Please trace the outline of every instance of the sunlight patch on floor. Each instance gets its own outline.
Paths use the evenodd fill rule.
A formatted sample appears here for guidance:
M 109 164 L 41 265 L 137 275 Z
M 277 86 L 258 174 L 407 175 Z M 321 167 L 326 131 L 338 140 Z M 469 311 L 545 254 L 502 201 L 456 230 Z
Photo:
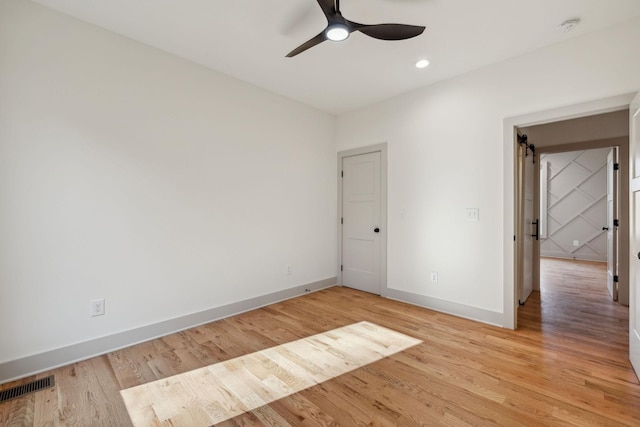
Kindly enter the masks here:
M 124 390 L 121 393 L 134 426 L 187 426 L 191 427 L 208 426 L 234 417 L 356 369 L 419 344 L 420 340 L 368 322 L 360 322 L 354 324 L 191 371 Z

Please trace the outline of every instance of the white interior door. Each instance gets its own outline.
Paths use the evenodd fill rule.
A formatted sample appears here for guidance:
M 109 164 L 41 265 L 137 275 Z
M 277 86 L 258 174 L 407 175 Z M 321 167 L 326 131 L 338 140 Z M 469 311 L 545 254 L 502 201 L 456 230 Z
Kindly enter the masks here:
M 353 156 L 344 157 L 342 163 L 342 285 L 377 294 L 381 294 L 381 252 L 382 248 L 381 235 L 387 231 L 382 228 L 381 217 L 381 152 L 375 152 Z
M 630 138 L 629 143 L 630 147 L 630 240 L 629 293 L 629 339 L 630 343 L 629 350 L 631 363 L 637 376 L 640 372 L 640 297 L 639 293 L 640 287 L 640 93 L 634 99 L 630 106 Z
M 614 301 L 618 301 L 618 288 L 617 284 L 618 270 L 618 227 L 615 222 L 618 217 L 618 205 L 617 201 L 618 181 L 618 170 L 615 166 L 618 162 L 618 157 L 617 148 L 615 147 L 609 151 L 607 158 L 607 254 L 607 286 L 609 293 Z
M 520 164 L 518 200 L 520 214 L 519 219 L 518 235 L 516 239 L 518 242 L 519 262 L 520 268 L 518 274 L 518 300 L 520 304 L 524 304 L 531 293 L 533 288 L 533 239 L 532 235 L 534 231 L 534 166 L 533 162 L 534 158 L 533 152 L 523 144 L 519 144 L 519 166 Z

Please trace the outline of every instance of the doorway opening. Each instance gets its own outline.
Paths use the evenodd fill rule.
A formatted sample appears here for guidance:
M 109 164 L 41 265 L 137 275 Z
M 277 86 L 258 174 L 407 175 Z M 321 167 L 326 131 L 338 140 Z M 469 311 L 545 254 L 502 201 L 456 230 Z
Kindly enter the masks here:
M 505 237 L 503 255 L 503 315 L 502 324 L 504 328 L 517 329 L 517 312 L 518 306 L 516 280 L 517 275 L 516 266 L 516 218 L 516 205 L 517 143 L 517 129 L 543 124 L 547 124 L 624 110 L 629 110 L 635 102 L 636 92 L 607 98 L 528 114 L 506 118 L 503 122 L 503 140 L 504 202 L 503 233 Z M 601 131 L 598 129 L 582 129 L 585 133 L 594 135 Z M 627 137 L 627 150 L 629 145 Z M 623 195 L 625 190 L 621 189 Z M 621 163 L 625 162 L 624 158 Z
M 601 283 L 601 288 L 593 288 L 612 299 L 625 306 L 629 304 L 628 249 L 629 245 L 628 218 L 628 199 L 619 195 L 628 193 L 629 136 L 628 109 L 615 111 L 567 120 L 517 128 L 520 146 L 535 147 L 533 159 L 520 156 L 517 165 L 519 189 L 517 219 L 521 228 L 517 254 L 518 304 L 525 304 L 531 291 L 539 291 L 546 284 L 558 292 L 558 281 L 563 282 L 575 292 L 580 292 L 580 282 L 585 283 L 584 293 L 588 293 L 587 284 Z M 545 303 L 553 304 L 538 294 L 535 301 L 545 313 Z M 581 315 L 579 309 L 572 315 Z M 518 309 L 517 317 L 524 310 Z

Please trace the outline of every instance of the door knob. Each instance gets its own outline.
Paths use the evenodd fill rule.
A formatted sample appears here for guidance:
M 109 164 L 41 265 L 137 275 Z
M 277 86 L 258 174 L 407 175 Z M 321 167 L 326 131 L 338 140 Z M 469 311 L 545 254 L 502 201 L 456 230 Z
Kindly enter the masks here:
M 603 232 L 604 231 L 608 231 L 609 229 L 609 227 L 602 227 Z
M 377 226 L 375 229 L 374 227 L 374 232 L 377 233 L 379 233 L 380 230 Z

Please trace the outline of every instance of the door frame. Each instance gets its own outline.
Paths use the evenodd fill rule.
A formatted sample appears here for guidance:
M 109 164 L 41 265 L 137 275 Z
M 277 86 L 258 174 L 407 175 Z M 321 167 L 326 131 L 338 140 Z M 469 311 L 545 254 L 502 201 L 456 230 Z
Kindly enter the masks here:
M 374 145 L 361 147 L 343 151 L 337 152 L 337 218 L 337 258 L 336 270 L 337 284 L 342 286 L 342 273 L 341 269 L 343 249 L 342 237 L 343 227 L 341 223 L 343 203 L 342 176 L 342 170 L 343 158 L 348 157 L 378 152 L 380 153 L 380 179 L 381 191 L 380 198 L 381 206 L 380 217 L 381 227 L 383 231 L 380 236 L 380 276 L 380 295 L 386 297 L 388 293 L 387 290 L 387 237 L 388 233 L 387 212 L 387 142 Z
M 515 229 L 517 209 L 516 203 L 517 143 L 517 128 L 565 120 L 616 111 L 628 108 L 635 95 L 635 92 L 604 99 L 507 118 L 503 119 L 503 194 L 504 198 L 503 213 L 503 317 L 502 326 L 509 329 L 517 329 L 517 281 L 515 276 L 516 270 L 515 266 L 517 261 L 516 254 Z
M 619 301 L 619 280 L 620 272 L 625 270 L 620 267 L 620 246 L 624 247 L 624 245 L 620 245 L 620 227 L 614 224 L 623 212 L 621 205 L 620 196 L 621 172 L 619 166 L 622 162 L 621 150 L 619 146 L 615 146 L 610 148 L 607 154 L 607 224 L 607 289 L 611 285 L 610 293 L 613 301 Z M 630 140 L 630 134 L 627 140 L 627 150 Z M 629 164 L 628 155 L 625 164 Z M 623 167 L 622 171 L 629 169 Z M 628 210 L 626 217 L 629 217 Z

